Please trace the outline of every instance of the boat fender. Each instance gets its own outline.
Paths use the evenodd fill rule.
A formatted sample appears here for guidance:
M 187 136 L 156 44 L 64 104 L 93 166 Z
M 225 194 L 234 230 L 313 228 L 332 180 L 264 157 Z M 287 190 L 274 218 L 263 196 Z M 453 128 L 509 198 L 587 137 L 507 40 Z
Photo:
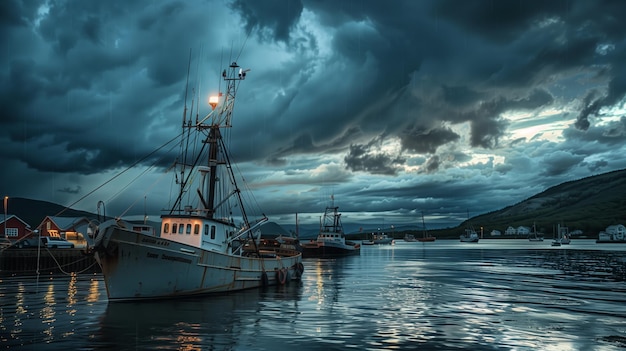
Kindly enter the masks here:
M 286 283 L 287 275 L 287 270 L 284 268 L 280 268 L 282 269 L 277 270 L 276 274 L 276 278 L 278 282 L 282 285 L 283 285 Z
M 263 287 L 264 287 L 268 286 L 269 282 L 267 274 L 264 270 L 261 275 L 261 283 Z

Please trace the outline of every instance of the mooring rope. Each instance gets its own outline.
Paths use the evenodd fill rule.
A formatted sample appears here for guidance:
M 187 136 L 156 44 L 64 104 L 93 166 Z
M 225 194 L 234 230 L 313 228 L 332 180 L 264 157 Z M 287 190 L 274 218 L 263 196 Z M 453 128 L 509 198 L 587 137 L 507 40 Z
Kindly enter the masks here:
M 55 262 L 57 266 L 62 273 L 67 275 L 71 275 L 72 273 L 79 274 L 83 273 L 88 270 L 92 268 L 97 262 L 94 260 L 94 262 L 83 270 L 75 272 L 66 272 L 63 268 L 63 267 L 54 256 L 50 250 L 46 247 L 46 250 Z M 91 256 L 85 256 L 85 257 L 67 264 L 64 266 L 69 266 L 89 258 Z M 37 267 L 37 271 L 39 272 L 39 267 Z

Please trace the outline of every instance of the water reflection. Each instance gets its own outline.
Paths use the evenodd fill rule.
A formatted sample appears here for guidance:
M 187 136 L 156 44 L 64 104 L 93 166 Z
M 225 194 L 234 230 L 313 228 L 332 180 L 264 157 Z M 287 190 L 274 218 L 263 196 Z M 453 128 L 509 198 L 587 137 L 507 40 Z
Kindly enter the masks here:
M 622 350 L 626 345 L 626 311 L 622 307 L 626 302 L 626 288 L 623 277 L 626 260 L 624 251 L 500 249 L 490 243 L 469 249 L 455 247 L 456 243 L 436 245 L 403 245 L 363 248 L 360 256 L 337 259 L 305 259 L 305 272 L 302 283 L 225 295 L 193 299 L 136 303 L 108 303 L 102 277 L 98 275 L 53 276 L 41 282 L 25 277 L 3 279 L 0 285 L 0 343 L 6 348 L 107 350 L 140 349 L 214 350 L 337 350 L 352 349 L 383 350 L 401 349 L 440 350 Z
M 89 346 L 98 349 L 107 349 L 114 345 L 125 345 L 129 348 L 141 347 L 149 349 L 156 348 L 172 348 L 182 350 L 231 350 L 235 347 L 243 347 L 257 344 L 257 337 L 267 334 L 263 329 L 274 320 L 280 320 L 290 315 L 297 316 L 299 293 L 300 288 L 296 283 L 281 287 L 271 287 L 266 290 L 256 289 L 235 294 L 201 297 L 184 300 L 168 300 L 116 303 L 108 303 L 98 331 L 93 337 Z
M 44 306 L 40 314 L 41 323 L 44 324 L 44 328 L 43 333 L 45 336 L 44 340 L 48 341 L 53 338 L 53 332 L 56 312 L 55 309 L 56 302 L 55 299 L 54 284 L 47 285 L 47 290 L 44 296 Z

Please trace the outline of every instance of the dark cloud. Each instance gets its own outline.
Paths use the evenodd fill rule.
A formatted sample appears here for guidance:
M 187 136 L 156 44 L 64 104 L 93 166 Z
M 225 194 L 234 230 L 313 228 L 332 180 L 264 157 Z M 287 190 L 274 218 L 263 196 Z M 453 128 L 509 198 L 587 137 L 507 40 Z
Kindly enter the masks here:
M 440 161 L 439 156 L 435 155 L 428 159 L 423 168 L 426 173 L 433 173 L 439 170 L 440 165 Z
M 396 175 L 398 171 L 398 167 L 406 162 L 406 159 L 398 155 L 394 156 L 380 151 L 382 143 L 382 139 L 374 139 L 368 145 L 358 144 L 350 145 L 349 153 L 345 156 L 344 161 L 346 164 L 346 168 L 356 172 L 361 171 L 374 174 L 387 175 Z
M 571 153 L 563 151 L 557 151 L 543 158 L 541 162 L 543 168 L 542 175 L 548 176 L 548 177 L 561 175 L 569 171 L 574 167 L 580 164 L 585 157 L 579 155 L 575 155 Z
M 56 198 L 90 188 L 97 177 L 137 164 L 162 170 L 171 164 L 176 149 L 170 145 L 154 151 L 177 134 L 185 105 L 188 117 L 207 114 L 206 97 L 218 88 L 221 68 L 233 60 L 253 70 L 240 87 L 232 132 L 228 133 L 234 159 L 249 166 L 250 178 L 268 186 L 266 199 L 269 204 L 288 203 L 282 196 L 297 194 L 303 206 L 319 206 L 321 201 L 309 197 L 324 188 L 324 179 L 331 179 L 338 192 L 359 194 L 364 207 L 407 214 L 415 209 L 413 191 L 436 196 L 430 204 L 441 207 L 450 202 L 466 208 L 468 199 L 450 198 L 455 194 L 482 195 L 481 209 L 518 201 L 520 195 L 506 188 L 523 181 L 526 193 L 594 171 L 625 167 L 626 122 L 622 114 L 626 89 L 625 52 L 626 27 L 619 14 L 626 12 L 626 3 L 615 1 L 397 1 L 392 4 L 379 1 L 212 1 L 6 1 L 0 2 L 0 34 L 5 50 L 0 57 L 0 101 L 3 107 L 0 158 L 20 175 L 3 174 L 3 184 L 16 184 L 23 179 L 38 185 L 20 190 Z M 368 192 L 358 192 L 362 183 L 367 183 Z M 463 218 L 465 213 L 453 213 L 450 217 Z
M 435 153 L 438 147 L 453 141 L 459 140 L 460 136 L 448 128 L 443 127 L 429 130 L 425 130 L 417 128 L 416 129 L 407 131 L 400 135 L 402 146 L 403 149 L 418 153 Z
M 255 30 L 260 30 L 261 36 L 265 36 L 265 30 L 271 31 L 271 35 L 278 40 L 289 43 L 290 39 L 290 34 L 291 30 L 295 25 L 303 10 L 303 5 L 301 1 L 295 0 L 278 0 L 256 1 L 234 0 L 230 6 L 241 14 L 246 24 L 246 31 L 249 33 Z

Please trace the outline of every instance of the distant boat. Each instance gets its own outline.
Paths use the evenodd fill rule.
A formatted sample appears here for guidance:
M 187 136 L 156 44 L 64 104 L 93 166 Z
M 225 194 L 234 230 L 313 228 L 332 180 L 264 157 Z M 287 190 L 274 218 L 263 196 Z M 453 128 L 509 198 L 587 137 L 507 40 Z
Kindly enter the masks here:
M 466 242 L 475 243 L 479 242 L 479 237 L 476 231 L 471 227 L 470 228 L 466 228 L 464 234 L 460 235 L 460 241 L 462 242 Z
M 419 240 L 412 234 L 410 234 L 406 233 L 403 239 L 406 242 L 416 242 Z
M 563 227 L 559 224 L 558 223 L 557 227 L 554 240 L 552 241 L 551 246 L 557 246 L 566 245 L 570 244 L 571 240 L 569 236 L 568 227 Z
M 181 158 L 177 158 L 175 177 L 179 189 L 169 211 L 161 216 L 161 223 L 158 237 L 136 229 L 121 220 L 109 220 L 99 225 L 95 236 L 94 255 L 101 268 L 109 301 L 138 300 L 166 298 L 179 298 L 212 293 L 223 293 L 271 285 L 285 284 L 290 280 L 299 280 L 304 270 L 301 252 L 296 249 L 294 240 L 263 244 L 262 249 L 260 226 L 268 220 L 265 216 L 256 221 L 249 221 L 231 161 L 221 129 L 227 127 L 229 136 L 236 91 L 247 73 L 234 62 L 221 74 L 227 84 L 224 102 L 209 100 L 213 110 L 202 119 L 188 117 L 184 109 L 181 138 Z M 190 144 L 197 140 L 201 147 Z
M 607 227 L 604 231 L 599 232 L 598 238 L 595 243 L 626 243 L 626 227 L 620 224 L 618 225 L 611 225 Z
M 465 229 L 465 233 L 460 235 L 460 241 L 463 242 L 475 243 L 479 242 L 479 237 L 477 233 L 474 229 L 472 225 L 469 224 L 469 211 L 467 211 L 468 225 L 469 226 Z
M 536 229 L 536 224 L 533 224 L 533 230 L 529 235 L 528 240 L 529 238 L 529 241 L 539 242 L 544 241 L 544 239 L 542 235 L 540 236 Z
M 388 236 L 387 234 L 378 232 L 379 233 L 372 234 L 372 238 L 371 241 L 375 244 L 393 244 L 393 238 Z
M 423 231 L 423 235 L 422 237 L 418 237 L 417 240 L 421 242 L 434 242 L 436 239 L 436 237 L 432 236 L 429 235 L 425 225 L 424 216 L 422 211 L 422 219 Z
M 360 254 L 360 244 L 346 239 L 340 219 L 341 215 L 338 211 L 338 207 L 337 206 L 327 207 L 320 224 L 320 230 L 316 239 L 306 243 L 301 243 L 303 258 L 316 257 L 321 258 L 354 255 Z

